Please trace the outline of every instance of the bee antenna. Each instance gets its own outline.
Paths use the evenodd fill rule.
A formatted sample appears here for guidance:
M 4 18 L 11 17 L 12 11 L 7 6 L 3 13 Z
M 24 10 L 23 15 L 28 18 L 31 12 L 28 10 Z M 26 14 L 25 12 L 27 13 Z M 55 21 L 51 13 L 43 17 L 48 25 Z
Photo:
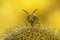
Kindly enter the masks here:
M 23 9 L 24 12 L 28 14 L 30 14 L 25 10 Z
M 36 9 L 31 13 L 33 14 L 38 10 Z

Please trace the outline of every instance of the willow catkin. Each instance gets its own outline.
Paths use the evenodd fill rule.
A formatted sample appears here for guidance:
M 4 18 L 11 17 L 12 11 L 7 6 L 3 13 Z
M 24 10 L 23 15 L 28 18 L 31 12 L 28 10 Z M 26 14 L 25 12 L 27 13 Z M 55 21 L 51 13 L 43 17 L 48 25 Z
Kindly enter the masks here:
M 35 26 L 37 27 L 23 27 L 19 28 L 19 27 L 14 28 L 11 32 L 7 33 L 5 37 L 4 36 L 3 40 L 59 40 L 59 35 L 57 35 L 53 29 L 50 29 L 46 27 L 39 27 Z

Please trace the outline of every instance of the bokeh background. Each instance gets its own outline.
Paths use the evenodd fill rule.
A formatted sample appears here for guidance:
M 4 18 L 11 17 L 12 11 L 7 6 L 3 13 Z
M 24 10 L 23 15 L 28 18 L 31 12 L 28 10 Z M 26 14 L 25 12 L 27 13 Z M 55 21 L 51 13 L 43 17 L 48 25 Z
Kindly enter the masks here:
M 8 31 L 11 27 L 15 27 L 15 26 L 23 24 L 24 21 L 26 16 L 28 15 L 26 13 L 22 11 L 24 9 L 28 11 L 30 14 L 33 10 L 38 9 L 36 13 L 36 15 L 39 17 L 40 21 L 39 19 L 40 24 L 44 24 L 43 23 L 48 26 L 50 27 L 51 26 L 56 29 L 59 30 L 60 28 L 60 1 L 58 0 L 0 0 L 0 36 L 1 38 L 4 34 L 5 36 L 6 31 L 7 33 Z M 44 17 L 47 16 L 46 19 L 47 17 L 47 21 Z M 42 17 L 42 16 L 43 16 L 43 17 Z

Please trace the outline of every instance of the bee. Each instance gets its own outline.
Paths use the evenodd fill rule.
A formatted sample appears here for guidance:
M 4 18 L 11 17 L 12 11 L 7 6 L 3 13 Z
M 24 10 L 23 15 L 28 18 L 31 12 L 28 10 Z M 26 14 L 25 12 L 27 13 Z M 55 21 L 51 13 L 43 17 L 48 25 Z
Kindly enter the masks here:
M 36 15 L 33 14 L 38 10 L 36 8 L 31 14 L 25 10 L 23 9 L 24 12 L 28 14 L 27 18 L 26 16 L 25 24 L 27 22 L 28 23 L 32 26 L 33 26 L 38 23 L 39 19 Z
M 25 19 L 25 24 L 29 23 L 30 25 L 28 25 L 28 27 L 26 27 L 22 25 L 22 26 L 17 26 L 17 27 L 12 28 L 12 30 L 10 30 L 6 35 L 7 35 L 2 38 L 3 40 L 60 40 L 59 38 L 60 38 L 57 34 L 54 29 L 48 27 L 43 26 L 41 27 L 41 26 L 36 26 L 36 27 L 34 25 L 39 24 L 38 20 L 39 21 L 39 18 L 36 15 L 33 14 L 37 11 L 37 9 L 34 10 L 31 14 L 27 12 L 26 10 L 23 9 L 23 11 L 29 15 L 26 17 L 26 19 Z M 30 26 L 30 25 L 32 25 Z M 31 26 L 33 26 L 31 27 Z

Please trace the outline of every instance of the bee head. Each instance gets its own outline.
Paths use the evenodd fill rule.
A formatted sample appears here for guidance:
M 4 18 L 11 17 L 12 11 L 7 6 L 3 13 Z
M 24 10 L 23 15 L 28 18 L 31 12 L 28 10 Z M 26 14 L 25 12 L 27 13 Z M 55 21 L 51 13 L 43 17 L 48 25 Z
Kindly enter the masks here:
M 33 24 L 38 22 L 38 17 L 33 14 L 38 10 L 36 8 L 31 14 L 29 13 L 25 10 L 22 10 L 29 15 L 26 17 L 26 21 L 32 25 L 33 25 Z

